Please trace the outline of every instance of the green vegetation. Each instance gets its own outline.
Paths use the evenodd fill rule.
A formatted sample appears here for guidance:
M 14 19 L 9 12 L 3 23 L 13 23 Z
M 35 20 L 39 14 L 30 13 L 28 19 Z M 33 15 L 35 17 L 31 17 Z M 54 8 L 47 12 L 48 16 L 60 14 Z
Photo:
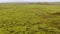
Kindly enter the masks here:
M 1 4 L 0 7 L 0 34 L 60 34 L 60 13 L 59 15 L 60 11 L 60 6 L 50 5 L 41 5 L 29 4 L 31 5 L 27 4 L 29 5 L 26 4 L 26 5 L 12 4 Z

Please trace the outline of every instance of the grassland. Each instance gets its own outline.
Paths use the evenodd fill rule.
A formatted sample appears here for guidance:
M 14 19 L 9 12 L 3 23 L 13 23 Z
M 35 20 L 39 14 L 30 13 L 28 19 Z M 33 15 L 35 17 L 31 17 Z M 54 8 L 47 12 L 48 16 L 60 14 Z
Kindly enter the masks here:
M 60 14 L 58 14 L 57 15 L 57 11 L 59 13 L 60 11 L 60 6 L 54 5 L 39 5 L 31 4 L 33 5 L 29 4 L 31 5 L 27 4 L 29 5 L 25 4 L 27 5 L 13 4 L 1 4 L 0 7 L 0 34 L 60 34 Z

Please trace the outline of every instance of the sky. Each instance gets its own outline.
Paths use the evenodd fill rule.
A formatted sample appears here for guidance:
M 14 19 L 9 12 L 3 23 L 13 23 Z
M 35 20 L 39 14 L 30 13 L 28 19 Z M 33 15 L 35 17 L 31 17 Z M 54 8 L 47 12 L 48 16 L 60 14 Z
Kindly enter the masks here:
M 9 2 L 60 2 L 60 0 L 0 0 L 0 3 Z

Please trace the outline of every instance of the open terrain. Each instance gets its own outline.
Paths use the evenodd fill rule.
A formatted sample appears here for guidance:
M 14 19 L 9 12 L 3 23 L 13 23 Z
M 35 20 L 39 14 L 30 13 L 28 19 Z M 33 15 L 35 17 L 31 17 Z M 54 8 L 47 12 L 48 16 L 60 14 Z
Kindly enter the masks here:
M 60 34 L 60 6 L 56 5 L 43 5 L 29 4 L 23 4 L 25 5 L 21 4 L 0 4 L 0 34 Z

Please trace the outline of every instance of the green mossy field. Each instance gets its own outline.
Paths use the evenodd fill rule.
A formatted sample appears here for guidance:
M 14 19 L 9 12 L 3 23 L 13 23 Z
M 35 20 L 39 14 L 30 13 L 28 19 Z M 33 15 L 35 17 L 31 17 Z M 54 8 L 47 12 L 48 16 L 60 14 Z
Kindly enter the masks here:
M 31 4 L 0 4 L 0 34 L 60 34 L 60 6 L 56 5 L 45 5 Z

